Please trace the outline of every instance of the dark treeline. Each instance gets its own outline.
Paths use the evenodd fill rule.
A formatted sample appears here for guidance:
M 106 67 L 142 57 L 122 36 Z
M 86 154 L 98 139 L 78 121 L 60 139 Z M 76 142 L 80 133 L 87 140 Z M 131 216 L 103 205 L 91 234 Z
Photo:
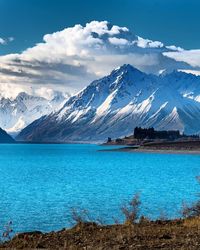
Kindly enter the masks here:
M 166 130 L 158 131 L 156 130 L 152 127 L 149 128 L 135 127 L 134 132 L 134 134 L 129 136 L 125 136 L 124 138 L 119 138 L 115 139 L 115 142 L 118 143 L 122 144 L 125 140 L 135 140 L 133 139 L 142 140 L 168 140 L 172 141 L 180 139 L 185 140 L 183 139 L 196 140 L 200 140 L 200 136 L 198 135 L 191 135 L 181 134 L 179 130 Z M 112 143 L 113 141 L 111 137 L 109 137 L 108 136 L 107 143 Z
M 167 139 L 174 140 L 180 138 L 187 137 L 186 135 L 182 134 L 181 135 L 179 130 L 164 131 L 166 130 L 161 131 L 157 131 L 153 128 L 146 128 L 136 127 L 134 130 L 134 138 L 139 139 Z M 194 135 L 190 137 L 199 137 Z

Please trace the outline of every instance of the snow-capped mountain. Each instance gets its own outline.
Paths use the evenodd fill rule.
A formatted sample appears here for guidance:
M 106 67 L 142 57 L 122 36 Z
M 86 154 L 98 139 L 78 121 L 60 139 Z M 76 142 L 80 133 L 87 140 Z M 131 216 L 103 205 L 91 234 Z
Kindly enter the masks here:
M 134 68 L 130 65 L 125 65 L 112 71 L 110 75 L 95 81 L 76 95 L 70 98 L 60 110 L 47 116 L 44 116 L 28 126 L 19 134 L 18 139 L 22 140 L 37 141 L 99 141 L 104 140 L 108 137 L 118 137 L 134 133 L 132 132 L 135 126 L 149 127 L 153 126 L 156 129 L 177 129 L 188 134 L 200 133 L 200 77 L 180 72 L 173 72 L 170 74 L 162 74 L 158 76 L 144 73 Z
M 61 92 L 56 92 L 52 100 L 48 100 L 42 97 L 30 95 L 24 92 L 22 92 L 17 95 L 17 97 L 13 99 L 5 98 L 4 97 L 0 98 L 0 126 L 4 129 L 9 133 L 14 135 L 18 133 L 22 129 L 35 120 L 39 118 L 44 115 L 50 114 L 50 113 L 60 109 L 67 99 Z

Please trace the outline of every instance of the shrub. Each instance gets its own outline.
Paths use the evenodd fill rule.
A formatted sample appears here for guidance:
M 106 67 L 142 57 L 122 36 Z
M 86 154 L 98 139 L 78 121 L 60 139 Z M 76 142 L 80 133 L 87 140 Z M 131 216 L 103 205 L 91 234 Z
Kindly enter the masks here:
M 71 208 L 71 215 L 72 223 L 75 224 L 73 223 L 78 224 L 82 224 L 87 222 L 91 219 L 89 219 L 89 214 L 87 210 L 85 209 Z
M 186 205 L 188 204 L 183 204 L 182 209 L 182 216 L 185 218 L 191 217 L 195 217 L 200 216 L 200 201 L 197 201 L 197 202 L 193 204 L 190 206 Z
M 123 214 L 125 217 L 125 224 L 133 224 L 137 222 L 135 221 L 137 221 L 139 217 L 140 207 L 141 203 L 139 194 L 135 194 L 132 199 L 131 201 L 130 201 L 126 204 L 121 207 L 121 210 Z
M 188 204 L 183 203 L 182 208 L 182 215 L 184 218 L 191 217 L 196 217 L 200 216 L 200 200 L 198 200 L 198 201 L 194 203 L 190 206 L 186 205 Z M 199 184 L 200 184 L 200 176 L 197 176 L 196 178 Z M 200 196 L 200 194 L 197 195 Z

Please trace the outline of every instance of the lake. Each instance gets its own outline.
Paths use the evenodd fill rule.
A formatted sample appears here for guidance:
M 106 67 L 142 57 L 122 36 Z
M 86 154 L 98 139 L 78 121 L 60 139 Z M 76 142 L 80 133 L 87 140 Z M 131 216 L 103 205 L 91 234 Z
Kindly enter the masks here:
M 169 218 L 180 216 L 179 212 L 183 201 L 188 202 L 194 201 L 198 192 L 200 192 L 200 186 L 194 178 L 200 174 L 200 155 L 174 154 L 139 153 L 119 152 L 101 152 L 97 150 L 108 148 L 96 145 L 62 144 L 4 144 L 0 144 L 0 230 L 6 222 L 12 220 L 15 232 L 38 230 L 45 231 L 58 230 L 70 225 L 71 220 L 70 211 L 72 207 L 88 209 L 92 217 L 97 217 L 101 219 L 106 223 L 113 223 L 113 217 L 123 220 L 120 210 L 120 206 L 126 201 L 132 197 L 134 193 L 139 192 L 141 196 L 142 206 L 142 213 L 154 219 L 164 212 Z

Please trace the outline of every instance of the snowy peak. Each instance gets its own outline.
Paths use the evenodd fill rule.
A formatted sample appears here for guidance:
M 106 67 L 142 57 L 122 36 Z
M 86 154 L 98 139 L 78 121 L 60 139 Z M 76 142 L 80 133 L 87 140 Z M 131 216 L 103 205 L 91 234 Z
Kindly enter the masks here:
M 129 64 L 125 64 L 113 70 L 110 75 L 114 75 L 113 76 L 116 74 L 120 75 L 133 74 L 136 76 L 138 75 L 136 74 L 141 75 L 147 75 L 136 68 Z
M 34 101 L 38 100 L 39 101 L 45 101 L 46 99 L 42 97 L 30 95 L 25 92 L 20 92 L 16 97 L 14 100 L 17 102 L 21 102 Z
M 106 99 L 109 94 L 113 96 L 114 103 L 119 94 L 120 98 L 123 96 L 124 98 L 130 95 L 133 91 L 133 89 L 138 92 L 143 89 L 146 84 L 145 88 L 150 88 L 154 79 L 151 77 L 140 71 L 128 64 L 126 64 L 112 71 L 111 74 L 98 80 L 93 81 L 93 82 L 77 95 L 69 99 L 69 100 L 65 105 L 65 107 L 71 105 L 75 108 L 86 107 L 95 108 L 101 105 Z
M 111 79 L 113 83 L 110 86 L 110 90 L 115 89 L 118 87 L 123 87 L 123 85 L 132 85 L 136 82 L 142 82 L 142 81 L 147 75 L 127 63 L 119 68 L 111 72 L 110 76 L 109 74 L 110 81 Z

